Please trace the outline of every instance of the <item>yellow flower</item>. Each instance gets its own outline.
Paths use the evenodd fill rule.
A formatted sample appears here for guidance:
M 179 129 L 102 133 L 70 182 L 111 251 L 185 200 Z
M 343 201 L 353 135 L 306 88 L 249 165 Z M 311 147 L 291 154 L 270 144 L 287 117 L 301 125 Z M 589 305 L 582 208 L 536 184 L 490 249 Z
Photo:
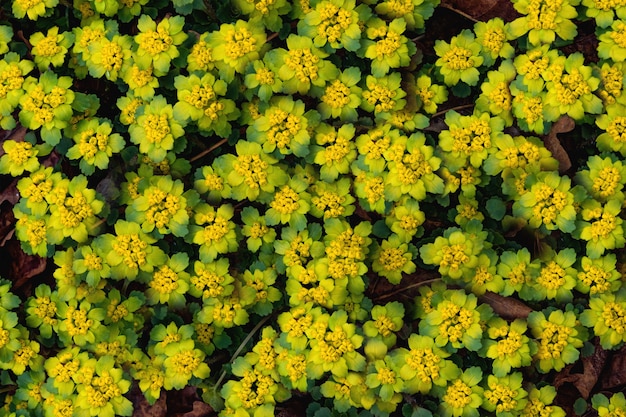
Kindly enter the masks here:
M 58 0 L 13 0 L 12 9 L 13 13 L 16 18 L 21 19 L 27 15 L 30 20 L 35 20 L 49 12 L 58 5 Z
M 478 69 L 483 63 L 483 58 L 480 54 L 481 48 L 480 44 L 476 42 L 474 34 L 469 30 L 463 30 L 459 35 L 452 37 L 450 44 L 442 40 L 436 40 L 434 48 L 438 58 L 435 64 L 443 78 L 446 85 L 451 86 L 456 85 L 460 80 L 471 86 L 477 85 L 479 78 L 479 73 Z
M 169 70 L 171 60 L 179 56 L 180 53 L 177 48 L 187 38 L 187 34 L 183 30 L 185 21 L 183 16 L 176 16 L 163 18 L 158 24 L 149 16 L 144 14 L 139 19 L 137 26 L 140 32 L 136 35 L 134 39 L 138 47 L 134 57 L 137 64 L 141 69 L 147 69 L 153 67 L 155 76 L 162 76 L 167 74 Z
M 74 35 L 70 32 L 59 33 L 59 26 L 53 26 L 48 30 L 46 35 L 40 32 L 33 33 L 29 40 L 33 47 L 31 52 L 34 58 L 35 63 L 42 72 L 49 66 L 60 67 L 63 65 L 68 49 L 74 41 Z
M 208 34 L 206 38 L 206 44 L 214 61 L 220 72 L 220 78 L 227 82 L 232 82 L 235 73 L 243 74 L 247 65 L 252 62 L 261 58 L 265 52 L 271 46 L 266 41 L 266 35 L 262 23 L 258 20 L 248 21 L 238 20 L 233 24 L 229 24 L 225 23 L 221 25 L 219 31 L 215 31 Z
M 361 30 L 359 23 L 359 13 L 361 7 L 355 8 L 355 0 L 324 0 L 317 3 L 314 9 L 309 12 L 298 23 L 298 31 L 301 35 L 313 39 L 314 45 L 321 48 L 327 45 L 326 49 L 330 52 L 337 49 L 344 48 L 349 51 L 356 51 L 360 48 Z
M 543 230 L 554 230 L 558 229 L 564 232 L 572 232 L 575 228 L 576 211 L 574 207 L 575 195 L 570 187 L 572 181 L 567 177 L 561 177 L 556 171 L 536 173 L 534 184 L 530 187 L 530 191 L 521 196 L 513 205 L 513 215 L 526 219 L 532 227 Z
M 125 35 L 119 35 L 115 34 L 110 41 L 107 37 L 100 38 L 98 41 L 91 43 L 88 48 L 91 59 L 87 60 L 90 75 L 96 78 L 100 78 L 104 76 L 111 81 L 116 81 L 120 75 L 124 73 L 129 66 L 132 53 L 132 37 Z
M 391 68 L 396 68 L 408 66 L 412 57 L 416 51 L 415 44 L 407 39 L 403 34 L 406 28 L 406 23 L 404 19 L 395 19 L 387 26 L 386 22 L 378 18 L 368 19 L 366 33 L 368 39 L 363 42 L 364 56 L 372 61 L 372 75 L 379 77 L 383 76 L 389 72 Z
M 175 148 L 176 140 L 184 135 L 184 128 L 185 120 L 180 119 L 180 115 L 174 113 L 173 108 L 166 100 L 163 96 L 155 96 L 152 101 L 139 109 L 140 114 L 128 129 L 131 141 L 139 146 L 139 150 L 150 158 L 153 162 L 158 163 L 165 159 L 167 152 Z
M 33 172 L 39 168 L 39 161 L 37 158 L 39 151 L 38 147 L 34 146 L 30 142 L 25 140 L 19 142 L 9 139 L 4 142 L 2 146 L 5 154 L 0 157 L 0 174 L 9 174 L 14 177 L 18 177 L 24 173 L 24 171 Z
M 571 364 L 578 360 L 580 353 L 578 349 L 582 347 L 587 335 L 585 330 L 581 325 L 574 311 L 563 311 L 552 308 L 542 311 L 532 311 L 528 317 L 528 325 L 537 341 L 538 349 L 533 358 L 537 360 L 536 365 L 540 373 L 546 373 L 552 370 L 560 371 L 567 364 Z
M 405 97 L 406 93 L 401 87 L 401 74 L 397 72 L 393 72 L 383 77 L 375 77 L 369 74 L 366 78 L 366 88 L 362 93 L 361 108 L 368 112 L 372 112 L 376 115 L 386 116 L 389 112 L 400 110 L 405 106 L 406 102 Z
M 557 35 L 564 40 L 573 40 L 577 33 L 577 26 L 571 21 L 578 16 L 575 8 L 580 2 L 580 0 L 513 0 L 514 7 L 519 12 L 524 15 L 510 23 L 510 33 L 514 38 L 518 38 L 527 33 L 530 45 L 549 44 L 555 41 Z

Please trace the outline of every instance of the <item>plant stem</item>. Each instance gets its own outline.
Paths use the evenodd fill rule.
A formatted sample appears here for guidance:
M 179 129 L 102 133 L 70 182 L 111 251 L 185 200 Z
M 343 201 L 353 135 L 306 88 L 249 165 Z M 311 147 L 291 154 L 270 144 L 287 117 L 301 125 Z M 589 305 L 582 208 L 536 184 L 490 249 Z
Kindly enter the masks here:
M 444 8 L 448 9 L 473 22 L 477 24 L 478 20 L 464 12 L 460 10 L 456 9 L 451 6 L 447 4 L 441 4 L 440 6 Z
M 442 115 L 446 113 L 451 110 L 455 110 L 456 111 L 474 107 L 474 106 L 473 102 L 472 104 L 467 104 L 461 105 L 447 109 L 439 111 L 439 112 L 433 114 L 431 117 L 437 117 Z
M 241 352 L 245 346 L 250 340 L 258 331 L 269 319 L 273 315 L 268 315 L 263 318 L 252 330 L 241 343 L 237 349 L 234 353 L 229 362 L 231 365 Z M 226 371 L 223 371 L 215 385 L 214 389 L 215 393 L 226 375 Z
M 210 147 L 190 159 L 190 162 L 194 163 L 193 162 L 203 157 L 209 153 L 216 149 L 222 145 L 227 142 L 227 138 L 224 138 Z
M 426 280 L 411 284 L 402 288 L 400 288 L 392 292 L 382 295 L 376 299 L 377 301 L 389 298 L 394 296 L 395 295 L 402 293 L 410 289 L 420 287 L 420 286 L 428 284 L 439 281 L 441 280 L 440 276 L 439 278 L 437 278 Z

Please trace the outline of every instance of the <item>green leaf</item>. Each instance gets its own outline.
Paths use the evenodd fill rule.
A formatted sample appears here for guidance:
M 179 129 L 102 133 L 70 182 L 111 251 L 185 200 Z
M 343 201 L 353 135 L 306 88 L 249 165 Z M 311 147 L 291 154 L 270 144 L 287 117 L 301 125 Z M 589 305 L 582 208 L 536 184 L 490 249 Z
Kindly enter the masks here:
M 492 218 L 498 221 L 503 219 L 506 212 L 506 204 L 499 198 L 494 197 L 489 199 L 486 203 L 486 207 L 487 211 Z
M 417 406 L 413 406 L 409 404 L 405 404 L 402 409 L 402 415 L 405 417 L 432 417 L 432 413 L 428 410 L 424 408 Z
M 390 236 L 391 232 L 389 228 L 386 224 L 384 220 L 378 220 L 374 225 L 372 229 L 372 231 L 373 235 L 380 238 L 385 239 Z
M 211 406 L 214 410 L 219 411 L 224 409 L 224 400 L 220 394 L 215 390 L 211 387 L 205 391 L 202 395 L 202 399 Z
M 587 401 L 583 398 L 578 398 L 574 403 L 573 407 L 574 409 L 575 414 L 581 416 L 587 411 L 588 406 Z
M 468 97 L 471 93 L 471 89 L 469 85 L 465 83 L 460 81 L 460 82 L 453 86 L 451 88 L 452 93 L 457 97 L 461 98 Z

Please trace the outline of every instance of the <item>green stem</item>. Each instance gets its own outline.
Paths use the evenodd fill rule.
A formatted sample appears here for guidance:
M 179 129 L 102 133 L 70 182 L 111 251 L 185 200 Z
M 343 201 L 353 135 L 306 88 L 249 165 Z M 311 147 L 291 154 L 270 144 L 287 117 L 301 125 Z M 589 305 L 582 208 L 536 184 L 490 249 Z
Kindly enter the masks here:
M 440 278 L 437 278 L 426 280 L 411 284 L 407 286 L 398 289 L 390 293 L 389 293 L 382 295 L 376 299 L 377 301 L 389 298 L 394 296 L 395 295 L 402 293 L 410 289 L 415 288 L 432 283 L 439 281 L 443 278 L 438 277 Z
M 190 159 L 191 164 L 192 163 L 197 160 L 203 157 L 209 153 L 216 149 L 222 145 L 227 142 L 228 138 L 224 138 L 210 147 Z
M 463 110 L 465 109 L 474 107 L 474 106 L 473 102 L 472 104 L 467 104 L 461 105 L 447 109 L 439 111 L 440 112 L 435 113 L 431 116 L 432 118 L 437 117 L 443 115 L 449 111 L 451 110 L 455 110 L 455 111 L 459 110 Z
M 268 315 L 263 318 L 252 330 L 241 343 L 237 349 L 234 353 L 229 362 L 231 365 L 241 352 L 245 346 L 250 340 L 269 319 L 273 315 Z M 226 375 L 226 371 L 223 371 L 215 385 L 214 390 L 216 393 Z
M 479 22 L 478 20 L 464 12 L 460 10 L 456 9 L 451 6 L 447 4 L 441 4 L 441 7 L 448 9 L 471 21 L 475 23 Z

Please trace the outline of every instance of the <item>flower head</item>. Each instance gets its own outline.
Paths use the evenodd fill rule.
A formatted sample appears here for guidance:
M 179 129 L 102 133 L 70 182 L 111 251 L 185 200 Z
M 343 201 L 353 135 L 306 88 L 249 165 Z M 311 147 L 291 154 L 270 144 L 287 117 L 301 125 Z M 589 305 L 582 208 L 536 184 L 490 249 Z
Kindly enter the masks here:
M 592 296 L 615 292 L 621 287 L 621 273 L 616 268 L 616 256 L 613 254 L 608 254 L 595 259 L 585 256 L 582 257 L 579 271 L 577 277 L 576 289 L 581 292 Z
M 86 60 L 90 75 L 96 78 L 106 77 L 108 80 L 115 81 L 126 72 L 130 65 L 130 61 L 132 53 L 131 50 L 133 45 L 131 36 L 115 34 L 110 38 L 102 37 L 88 46 L 90 59 Z
M 367 39 L 363 41 L 364 56 L 372 61 L 372 75 L 377 77 L 384 76 L 393 68 L 407 67 L 412 57 L 416 51 L 414 43 L 409 41 L 407 37 L 403 35 L 406 29 L 406 21 L 403 19 L 395 19 L 388 24 L 383 20 L 379 18 L 372 18 L 366 23 L 367 27 L 366 32 Z
M 77 384 L 77 394 L 75 402 L 76 412 L 83 413 L 83 415 L 111 417 L 117 415 L 126 416 L 130 416 L 133 410 L 133 406 L 130 400 L 123 396 L 129 391 L 131 383 L 124 375 L 124 371 L 120 368 L 116 367 L 113 356 L 103 356 L 97 360 L 91 359 L 82 364 L 80 369 L 91 376 L 81 383 Z
M 26 127 L 32 130 L 41 129 L 41 134 L 44 141 L 51 146 L 56 145 L 61 138 L 61 129 L 67 127 L 73 114 L 72 105 L 75 96 L 73 91 L 69 89 L 73 82 L 71 77 L 58 77 L 54 72 L 47 70 L 36 80 L 30 76 L 23 84 L 24 92 L 20 99 L 20 105 L 21 109 L 19 115 L 20 122 Z
M 576 25 L 571 20 L 577 17 L 577 12 L 575 6 L 579 4 L 581 0 L 573 0 L 565 2 L 554 0 L 541 0 L 537 1 L 527 0 L 514 0 L 513 3 L 516 10 L 524 15 L 510 23 L 509 29 L 512 36 L 516 38 L 528 33 L 528 39 L 531 45 L 549 44 L 554 42 L 557 35 L 564 40 L 573 40 L 577 33 Z
M 174 309 L 181 309 L 185 304 L 185 295 L 189 287 L 189 273 L 185 271 L 189 263 L 189 257 L 185 252 L 173 254 L 163 265 L 157 265 L 148 284 L 148 288 L 145 293 L 148 304 L 166 304 Z
M 609 157 L 602 158 L 599 154 L 588 157 L 587 163 L 588 169 L 577 172 L 575 178 L 578 183 L 584 186 L 588 193 L 595 199 L 601 202 L 605 202 L 610 199 L 615 198 L 619 200 L 623 200 L 623 195 L 622 190 L 626 181 L 626 168 L 619 159 L 616 161 Z
M 361 28 L 359 25 L 360 16 L 359 15 L 360 8 L 355 8 L 355 0 L 324 0 L 317 3 L 314 9 L 309 12 L 298 23 L 298 32 L 302 35 L 313 39 L 315 47 L 326 47 L 330 52 L 344 47 L 347 51 L 356 51 L 360 48 L 361 32 Z
M 275 189 L 285 184 L 288 180 L 287 173 L 277 164 L 278 160 L 264 152 L 261 144 L 244 140 L 240 140 L 235 146 L 235 153 L 223 155 L 215 161 L 214 166 L 218 173 L 223 172 L 227 182 L 231 187 L 232 198 L 239 200 L 247 199 L 253 201 L 260 199 L 269 201 Z
M 179 180 L 173 181 L 169 175 L 165 176 L 156 175 L 149 178 L 149 182 L 139 189 L 140 193 L 127 209 L 127 219 L 142 224 L 142 232 L 149 233 L 156 231 L 160 234 L 167 234 L 171 233 L 182 238 L 188 234 L 189 215 L 188 210 L 193 193 L 185 192 L 183 183 Z
M 327 320 L 319 335 L 312 337 L 310 342 L 311 350 L 308 357 L 307 373 L 310 378 L 319 379 L 324 373 L 329 372 L 338 377 L 344 377 L 348 375 L 348 371 L 361 371 L 365 369 L 365 358 L 356 350 L 362 345 L 363 337 L 357 333 L 355 324 L 349 323 L 347 313 L 343 310 L 337 310 Z
M 586 255 L 593 259 L 598 258 L 608 249 L 622 248 L 626 243 L 623 220 L 619 215 L 622 203 L 616 199 L 611 199 L 606 204 L 602 204 L 595 200 L 584 200 L 582 207 L 582 221 L 579 221 L 574 236 L 586 241 Z
M 576 281 L 577 271 L 573 266 L 577 259 L 576 252 L 573 248 L 567 248 L 557 252 L 550 250 L 546 251 L 541 257 L 542 262 L 537 275 L 534 281 L 533 289 L 537 300 L 550 299 L 555 299 L 561 303 L 572 301 L 573 295 L 571 290 L 576 286 Z
M 135 61 L 140 68 L 144 70 L 153 67 L 154 74 L 157 76 L 162 76 L 168 73 L 171 61 L 180 55 L 177 46 L 183 43 L 187 36 L 183 29 L 185 21 L 183 16 L 175 16 L 163 18 L 158 24 L 149 16 L 144 14 L 139 19 L 137 26 L 140 32 L 133 38 L 138 47 L 134 57 Z
M 576 196 L 570 187 L 571 183 L 570 178 L 560 176 L 556 171 L 538 173 L 528 192 L 520 197 L 513 205 L 513 215 L 527 219 L 532 227 L 542 230 L 554 230 L 558 229 L 564 232 L 572 232 L 575 228 L 576 211 L 574 207 Z
M 400 283 L 403 274 L 410 274 L 416 270 L 416 266 L 413 260 L 417 251 L 414 246 L 403 242 L 398 235 L 392 234 L 388 239 L 382 240 L 381 244 L 373 251 L 371 256 L 373 260 L 372 265 L 372 269 L 380 275 L 385 277 L 391 284 L 396 284 Z
M 36 20 L 50 12 L 58 4 L 58 0 L 14 0 L 12 3 L 12 9 L 13 15 L 20 20 L 26 16 L 31 20 Z
M 151 102 L 139 108 L 139 114 L 131 124 L 128 129 L 131 141 L 139 146 L 140 152 L 147 154 L 150 159 L 156 163 L 158 163 L 164 160 L 168 151 L 176 149 L 179 142 L 177 139 L 184 135 L 184 130 L 185 120 L 180 118 L 180 114 L 174 112 L 173 107 L 169 104 L 163 96 L 155 96 Z
M 281 96 L 271 100 L 270 105 L 261 117 L 256 120 L 253 125 L 248 128 L 247 137 L 250 141 L 262 144 L 264 151 L 280 159 L 291 154 L 301 157 L 306 156 L 309 152 L 310 133 L 309 128 L 315 125 L 316 112 L 305 112 L 304 103 L 300 100 L 294 101 L 291 97 Z
M 447 290 L 443 295 L 442 299 L 438 302 L 433 311 L 427 313 L 425 318 L 419 323 L 420 334 L 434 338 L 436 346 L 444 348 L 450 351 L 455 351 L 463 347 L 472 351 L 477 351 L 482 347 L 483 331 L 481 322 L 489 319 L 492 314 L 491 308 L 484 304 L 478 305 L 478 299 L 472 294 L 467 294 L 462 290 Z
M 471 274 L 473 270 L 478 264 L 478 257 L 483 247 L 483 242 L 479 239 L 473 239 L 469 234 L 458 228 L 455 227 L 446 229 L 443 236 L 437 237 L 434 243 L 429 243 L 422 246 L 419 251 L 423 262 L 428 264 L 439 265 L 439 272 L 444 276 L 448 276 L 453 279 L 459 279 L 467 274 Z
M 590 298 L 589 303 L 589 308 L 583 311 L 579 318 L 582 324 L 593 329 L 594 335 L 599 336 L 601 346 L 605 349 L 613 349 L 622 345 L 626 340 L 626 294 L 623 290 L 618 292 L 603 294 Z
M 436 156 L 434 148 L 425 144 L 426 138 L 422 132 L 417 132 L 408 137 L 403 135 L 396 138 L 392 141 L 391 146 L 384 154 L 388 167 L 388 172 L 385 183 L 385 200 L 390 201 L 399 201 L 403 196 L 411 197 L 417 201 L 423 201 L 426 197 L 426 193 L 438 194 L 443 192 L 444 188 L 443 180 L 436 173 L 442 162 L 440 158 Z
M 532 334 L 536 338 L 538 349 L 533 358 L 536 362 L 537 369 L 544 374 L 552 370 L 560 371 L 567 364 L 574 363 L 580 356 L 579 350 L 586 339 L 586 331 L 580 324 L 574 312 L 569 310 L 564 311 L 553 309 L 531 312 L 528 317 L 528 324 Z
M 404 108 L 406 104 L 405 98 L 406 93 L 401 87 L 401 74 L 398 72 L 393 72 L 383 77 L 375 77 L 369 74 L 365 80 L 366 87 L 362 93 L 361 108 L 368 112 L 372 112 L 377 116 L 385 117 L 391 112 L 400 110 Z
M 202 77 L 192 73 L 188 77 L 179 75 L 174 79 L 174 85 L 177 91 L 178 102 L 174 106 L 174 113 L 178 119 L 183 120 L 191 119 L 202 132 L 214 132 L 223 137 L 227 137 L 232 131 L 230 122 L 239 116 L 239 112 L 232 100 L 225 98 L 227 87 L 226 82 L 220 79 L 216 79 L 211 73 L 205 73 Z
M 504 120 L 499 117 L 491 117 L 489 113 L 475 112 L 475 115 L 464 116 L 452 110 L 446 113 L 445 119 L 448 129 L 442 131 L 439 135 L 439 145 L 442 151 L 444 160 L 451 171 L 455 172 L 469 163 L 475 168 L 479 168 L 483 162 L 493 151 L 493 142 L 503 134 Z
M 603 109 L 602 100 L 593 93 L 599 88 L 600 79 L 594 76 L 591 67 L 584 65 L 584 56 L 580 53 L 574 53 L 567 57 L 559 56 L 551 66 L 551 79 L 547 82 L 546 107 L 546 120 L 553 121 L 566 114 L 576 120 L 581 120 L 586 113 L 597 114 L 601 113 Z
M 481 45 L 475 41 L 475 35 L 469 30 L 464 30 L 458 35 L 452 37 L 450 43 L 438 39 L 435 44 L 435 51 L 438 57 L 435 64 L 439 71 L 446 85 L 451 86 L 456 85 L 460 81 L 471 86 L 477 85 L 479 78 L 479 73 L 478 69 L 483 63 L 484 59 L 481 54 Z
M 528 392 L 528 400 L 522 412 L 522 415 L 530 417 L 566 417 L 566 412 L 560 407 L 552 404 L 557 394 L 556 389 L 550 385 L 546 385 L 539 389 L 532 385 Z
M 219 31 L 210 32 L 206 37 L 206 47 L 209 48 L 211 57 L 220 72 L 220 78 L 227 82 L 232 81 L 235 73 L 244 74 L 246 67 L 249 63 L 261 58 L 265 52 L 269 47 L 269 43 L 266 43 L 266 36 L 264 28 L 261 21 L 257 20 L 248 21 L 242 20 L 237 20 L 234 24 L 226 23 L 221 24 Z
M 482 404 L 484 400 L 483 395 L 484 389 L 480 384 L 483 378 L 482 372 L 479 367 L 475 366 L 466 369 L 444 389 L 439 389 L 441 402 L 439 408 L 442 416 L 447 417 L 478 417 L 479 413 L 478 409 Z
M 426 74 L 422 74 L 417 77 L 416 82 L 415 92 L 417 96 L 418 108 L 420 108 L 428 114 L 432 114 L 436 113 L 438 106 L 446 101 L 448 97 L 448 92 L 445 86 L 441 85 L 435 84 L 430 76 Z
M 111 277 L 114 279 L 127 279 L 132 280 L 137 278 L 140 274 L 143 276 L 153 271 L 155 266 L 166 262 L 167 256 L 158 246 L 151 245 L 156 242 L 156 239 L 144 233 L 138 223 L 119 220 L 114 224 L 115 235 L 107 234 L 99 236 L 94 243 L 105 255 L 106 263 L 111 267 Z
M 80 166 L 81 170 L 86 176 L 94 173 L 96 167 L 100 169 L 106 169 L 113 154 L 118 153 L 124 148 L 125 142 L 121 135 L 117 133 L 112 133 L 112 126 L 110 121 L 105 119 L 90 118 L 82 120 L 78 125 L 75 133 L 73 137 L 75 144 L 68 150 L 66 155 L 70 159 L 80 159 Z
M 89 235 L 97 235 L 99 220 L 97 216 L 104 209 L 104 202 L 99 197 L 94 189 L 87 188 L 88 182 L 86 177 L 79 175 L 70 180 L 61 181 L 51 192 L 46 199 L 50 205 L 50 217 L 48 235 L 49 243 L 59 243 L 69 237 L 80 243 L 85 242 Z
M 482 46 L 481 53 L 484 58 L 484 65 L 492 65 L 497 58 L 511 59 L 515 52 L 514 49 L 508 42 L 510 35 L 507 31 L 507 27 L 502 19 L 497 17 L 484 22 L 477 22 L 474 26 L 474 31 L 476 35 L 476 41 Z
M 536 348 L 535 343 L 526 335 L 527 329 L 527 324 L 525 320 L 521 319 L 517 319 L 510 323 L 499 317 L 494 317 L 488 322 L 487 339 L 484 344 L 483 350 L 486 357 L 492 359 L 493 374 L 498 377 L 502 377 L 510 373 L 512 369 L 518 369 L 530 365 L 532 361 L 532 356 L 535 352 Z
M 34 146 L 29 140 L 17 141 L 8 138 L 2 145 L 4 153 L 0 158 L 0 174 L 9 174 L 14 177 L 18 177 L 24 173 L 24 171 L 31 172 L 36 172 L 40 165 L 37 157 L 40 151 L 40 146 Z
M 204 262 L 211 262 L 217 258 L 219 254 L 228 253 L 237 249 L 237 238 L 235 230 L 235 225 L 232 220 L 234 213 L 233 207 L 229 204 L 224 204 L 216 209 L 208 204 L 201 204 L 196 207 L 194 218 L 195 225 L 190 227 L 189 239 L 195 244 L 200 245 L 200 259 Z

